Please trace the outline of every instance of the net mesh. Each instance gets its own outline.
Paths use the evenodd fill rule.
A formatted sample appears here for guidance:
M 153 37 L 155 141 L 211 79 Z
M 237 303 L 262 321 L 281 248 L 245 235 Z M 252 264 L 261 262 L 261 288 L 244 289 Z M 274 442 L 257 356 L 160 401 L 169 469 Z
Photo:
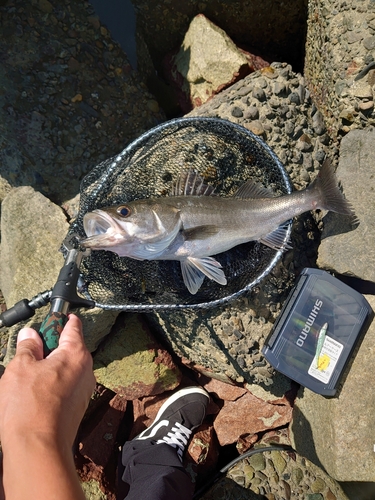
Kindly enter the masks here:
M 199 117 L 176 119 L 157 126 L 137 139 L 118 155 L 99 164 L 83 179 L 81 186 L 79 214 L 68 232 L 84 237 L 83 217 L 86 212 L 143 198 L 167 196 L 180 172 L 192 168 L 204 178 L 205 182 L 214 186 L 216 195 L 231 196 L 247 179 L 253 179 L 281 194 L 291 192 L 290 181 L 281 163 L 273 152 L 263 141 L 243 127 L 221 119 Z M 256 242 L 249 242 L 214 257 L 221 263 L 228 281 L 227 285 L 223 286 L 206 278 L 197 294 L 191 296 L 183 282 L 179 261 L 140 261 L 120 256 L 108 251 L 92 251 L 89 257 L 84 259 L 80 267 L 86 294 L 101 307 L 108 309 L 137 310 L 141 311 L 160 308 L 207 307 L 222 303 L 251 288 L 267 274 L 281 256 L 282 250 L 276 251 Z

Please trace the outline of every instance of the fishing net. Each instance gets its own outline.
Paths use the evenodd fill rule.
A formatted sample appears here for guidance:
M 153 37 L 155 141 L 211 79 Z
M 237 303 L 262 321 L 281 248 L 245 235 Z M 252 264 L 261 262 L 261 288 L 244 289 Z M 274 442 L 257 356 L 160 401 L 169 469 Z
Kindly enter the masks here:
M 81 186 L 79 214 L 68 232 L 84 237 L 83 215 L 92 210 L 144 198 L 167 196 L 181 171 L 194 169 L 204 178 L 205 182 L 214 186 L 216 195 L 231 197 L 247 179 L 253 179 L 281 194 L 291 193 L 291 184 L 281 162 L 273 152 L 261 139 L 242 127 L 222 119 L 198 117 L 175 119 L 153 128 L 133 142 L 117 156 L 100 163 L 83 179 Z M 140 261 L 120 256 L 108 251 L 93 251 L 81 264 L 82 283 L 86 295 L 96 302 L 97 306 L 108 309 L 146 311 L 164 308 L 207 307 L 218 305 L 241 294 L 255 285 L 269 272 L 279 259 L 286 244 L 290 231 L 290 225 L 282 248 L 276 251 L 257 242 L 243 244 L 215 257 L 223 267 L 228 283 L 224 286 L 205 278 L 202 286 L 196 295 L 190 294 L 183 281 L 179 261 Z

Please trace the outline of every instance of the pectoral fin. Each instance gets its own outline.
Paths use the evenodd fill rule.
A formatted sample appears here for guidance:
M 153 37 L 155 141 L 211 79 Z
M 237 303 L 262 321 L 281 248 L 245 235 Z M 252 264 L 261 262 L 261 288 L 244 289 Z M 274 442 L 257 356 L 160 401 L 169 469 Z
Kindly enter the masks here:
M 285 249 L 291 249 L 292 247 L 287 241 L 285 245 L 285 239 L 287 235 L 288 229 L 287 225 L 280 226 L 274 231 L 262 237 L 259 241 L 264 244 L 272 248 L 273 249 L 278 250 L 284 246 Z
M 219 232 L 219 228 L 217 226 L 213 225 L 201 225 L 203 226 L 199 226 L 184 230 L 183 229 L 183 233 L 185 240 L 201 240 L 212 236 L 218 233 Z
M 187 259 L 181 261 L 181 268 L 184 281 L 185 284 L 191 294 L 196 294 L 202 284 L 204 277 L 205 276 L 223 285 L 228 284 L 224 273 L 221 268 L 221 264 L 211 257 L 196 258 L 192 257 L 188 257 Z

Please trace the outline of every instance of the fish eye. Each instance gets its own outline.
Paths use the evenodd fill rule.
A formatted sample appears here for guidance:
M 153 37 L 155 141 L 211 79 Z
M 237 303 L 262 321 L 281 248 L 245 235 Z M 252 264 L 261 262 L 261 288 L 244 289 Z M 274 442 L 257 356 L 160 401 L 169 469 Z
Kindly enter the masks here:
M 123 217 L 127 217 L 131 214 L 131 210 L 126 206 L 119 206 L 116 210 L 118 214 L 122 216 Z

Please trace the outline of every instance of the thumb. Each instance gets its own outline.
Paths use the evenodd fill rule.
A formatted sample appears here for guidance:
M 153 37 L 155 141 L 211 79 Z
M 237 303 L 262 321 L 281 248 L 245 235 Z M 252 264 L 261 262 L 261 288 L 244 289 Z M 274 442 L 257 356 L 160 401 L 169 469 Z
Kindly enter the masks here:
M 42 340 L 39 335 L 34 329 L 30 328 L 24 328 L 19 331 L 17 339 L 16 356 L 25 354 L 37 360 L 43 359 L 43 344 Z

